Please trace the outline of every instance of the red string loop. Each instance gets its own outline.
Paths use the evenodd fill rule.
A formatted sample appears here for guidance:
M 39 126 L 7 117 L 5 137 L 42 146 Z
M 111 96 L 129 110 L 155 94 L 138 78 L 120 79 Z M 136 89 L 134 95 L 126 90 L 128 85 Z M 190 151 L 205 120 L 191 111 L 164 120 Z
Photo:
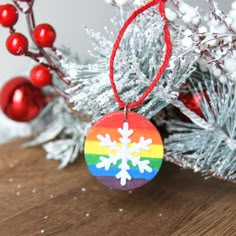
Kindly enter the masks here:
M 165 12 L 165 4 L 166 0 L 153 0 L 135 11 L 127 20 L 124 24 L 120 31 L 114 44 L 110 59 L 110 66 L 109 64 L 110 72 L 110 80 L 111 84 L 114 94 L 116 100 L 121 108 L 133 108 L 137 107 L 142 104 L 152 91 L 158 82 L 168 66 L 169 62 L 172 52 L 172 44 L 169 30 L 168 25 L 168 23 Z M 116 55 L 118 49 L 123 37 L 125 32 L 129 26 L 137 17 L 139 15 L 148 9 L 158 4 L 159 2 L 159 6 L 158 10 L 160 14 L 163 17 L 164 21 L 164 39 L 166 46 L 166 51 L 164 60 L 157 74 L 154 78 L 152 82 L 141 97 L 136 101 L 132 103 L 127 104 L 124 102 L 122 100 L 118 93 L 118 92 L 114 79 L 114 62 Z

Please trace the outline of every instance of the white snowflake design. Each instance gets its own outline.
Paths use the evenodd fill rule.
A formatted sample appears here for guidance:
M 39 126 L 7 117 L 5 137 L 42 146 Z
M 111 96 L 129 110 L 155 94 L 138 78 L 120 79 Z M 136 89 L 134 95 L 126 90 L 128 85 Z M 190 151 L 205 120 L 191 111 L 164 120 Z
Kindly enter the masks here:
M 131 129 L 129 129 L 129 124 L 126 122 L 123 123 L 123 128 L 118 128 L 118 132 L 122 135 L 119 140 L 122 144 L 120 148 L 116 141 L 112 141 L 110 135 L 106 134 L 105 136 L 97 135 L 98 140 L 101 142 L 100 145 L 102 147 L 109 147 L 109 151 L 115 151 L 118 153 L 114 155 L 109 154 L 109 158 L 100 156 L 100 162 L 95 166 L 99 169 L 104 167 L 107 172 L 110 169 L 112 164 L 116 165 L 119 160 L 121 160 L 121 164 L 117 167 L 121 170 L 117 173 L 116 178 L 120 180 L 121 186 L 125 186 L 128 180 L 129 181 L 133 179 L 129 172 L 130 168 L 128 161 L 132 161 L 131 162 L 134 167 L 138 166 L 140 174 L 143 174 L 146 170 L 149 174 L 154 170 L 149 166 L 150 162 L 149 160 L 143 160 L 138 156 L 133 156 L 135 153 L 140 154 L 142 150 L 150 151 L 150 144 L 152 144 L 152 139 L 146 139 L 142 136 L 139 141 L 139 143 L 133 143 L 131 147 L 129 147 L 131 140 L 129 137 L 135 132 Z

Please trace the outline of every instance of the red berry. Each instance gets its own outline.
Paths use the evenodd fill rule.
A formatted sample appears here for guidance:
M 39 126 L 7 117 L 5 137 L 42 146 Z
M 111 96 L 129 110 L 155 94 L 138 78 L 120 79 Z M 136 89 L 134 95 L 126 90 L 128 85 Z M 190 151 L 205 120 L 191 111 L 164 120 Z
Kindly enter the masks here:
M 45 66 L 41 64 L 39 64 L 32 69 L 30 73 L 30 79 L 33 85 L 37 86 L 38 87 L 44 87 L 42 86 L 50 85 L 52 81 L 52 75 L 48 68 Z
M 3 4 L 5 5 L 0 5 L 0 24 L 4 27 L 10 27 L 14 26 L 18 19 L 18 14 L 17 10 L 14 5 L 10 4 Z
M 37 45 L 41 47 L 52 47 L 54 42 L 56 38 L 56 33 L 54 29 L 51 25 L 44 23 L 46 24 L 41 24 L 35 27 L 35 28 L 33 32 L 33 37 Z
M 19 33 L 13 33 L 7 38 L 6 45 L 6 46 L 9 52 L 14 55 L 18 56 L 22 55 L 26 53 L 28 49 L 28 41 L 27 39 L 23 34 Z

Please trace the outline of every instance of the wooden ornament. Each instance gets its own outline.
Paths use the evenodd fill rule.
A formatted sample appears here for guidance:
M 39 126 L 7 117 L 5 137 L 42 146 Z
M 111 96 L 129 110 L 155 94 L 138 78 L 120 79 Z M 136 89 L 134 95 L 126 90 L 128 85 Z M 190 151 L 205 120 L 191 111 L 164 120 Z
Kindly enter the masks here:
M 132 112 L 127 112 L 127 120 L 124 120 L 124 112 L 118 111 L 106 115 L 96 122 L 89 132 L 86 139 L 85 146 L 85 156 L 86 162 L 91 173 L 101 182 L 105 185 L 113 189 L 125 190 L 129 190 L 137 188 L 149 182 L 157 175 L 162 164 L 164 152 L 162 140 L 159 133 L 154 125 L 148 120 L 139 114 Z

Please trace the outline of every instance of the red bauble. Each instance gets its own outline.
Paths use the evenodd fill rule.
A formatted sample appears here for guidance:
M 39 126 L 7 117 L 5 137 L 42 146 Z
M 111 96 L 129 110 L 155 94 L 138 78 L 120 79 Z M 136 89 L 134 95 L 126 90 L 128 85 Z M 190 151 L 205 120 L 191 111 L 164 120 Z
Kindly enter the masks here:
M 179 100 L 183 102 L 187 108 L 194 112 L 201 117 L 204 118 L 204 116 L 202 112 L 200 107 L 200 103 L 203 99 L 204 96 L 206 96 L 206 94 L 203 95 L 203 94 L 199 92 L 194 94 L 190 93 L 184 94 L 185 93 L 180 93 L 179 98 Z
M 36 87 L 41 87 L 49 85 L 52 83 L 52 75 L 49 69 L 45 66 L 41 64 L 39 64 L 32 69 L 30 73 L 30 79 L 33 85 L 38 86 Z
M 54 42 L 56 38 L 56 33 L 54 29 L 51 25 L 44 23 L 45 24 L 41 24 L 37 26 L 36 26 L 33 32 L 33 37 L 37 45 L 41 47 L 52 47 Z
M 23 34 L 19 33 L 15 32 L 17 33 L 13 33 L 7 38 L 6 45 L 6 46 L 9 52 L 14 55 L 19 56 L 25 54 L 28 50 L 28 41 L 26 37 Z
M 15 25 L 18 19 L 18 14 L 17 10 L 14 5 L 10 4 L 2 4 L 4 5 L 0 5 L 0 24 L 4 27 L 11 27 Z
M 24 77 L 16 77 L 7 82 L 3 87 L 0 93 L 0 106 L 4 114 L 11 119 L 18 122 L 27 122 L 32 120 L 37 117 L 42 110 L 47 104 L 45 95 L 43 94 L 42 90 L 32 85 L 28 79 Z

